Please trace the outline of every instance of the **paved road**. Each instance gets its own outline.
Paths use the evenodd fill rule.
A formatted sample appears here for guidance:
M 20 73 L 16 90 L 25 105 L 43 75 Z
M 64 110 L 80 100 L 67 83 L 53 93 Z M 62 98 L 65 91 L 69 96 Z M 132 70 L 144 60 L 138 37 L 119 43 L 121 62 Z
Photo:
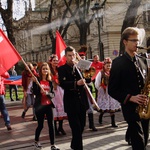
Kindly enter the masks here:
M 21 103 L 22 102 L 12 102 L 6 101 L 8 110 L 10 115 L 11 121 L 12 126 L 13 130 L 8 132 L 5 126 L 2 118 L 0 118 L 0 150 L 32 150 L 34 149 L 33 144 L 34 138 L 34 134 L 37 123 L 34 121 L 32 121 L 32 109 L 29 109 L 29 110 L 25 119 L 23 119 L 20 117 L 23 109 Z M 119 126 L 118 128 L 112 128 L 110 124 L 110 119 L 109 114 L 105 114 L 103 120 L 103 125 L 99 125 L 98 122 L 98 117 L 99 113 L 95 111 L 94 113 L 95 123 L 96 127 L 98 128 L 98 132 L 93 132 L 89 130 L 88 125 L 88 120 L 87 118 L 87 122 L 83 136 L 84 150 L 131 150 L 131 147 L 127 145 L 127 144 L 124 139 L 124 135 L 126 130 L 127 125 L 123 119 L 122 114 L 121 112 L 117 112 L 116 115 L 116 121 Z M 70 130 L 67 119 L 64 122 L 64 128 L 67 134 L 67 135 L 63 136 L 63 135 L 56 137 L 56 145 L 60 147 L 61 150 L 70 150 L 71 131 Z M 50 150 L 47 125 L 45 120 L 44 128 L 42 132 L 40 140 L 42 145 L 43 145 L 43 150 Z M 150 148 L 150 143 L 149 141 L 148 148 L 149 150 Z

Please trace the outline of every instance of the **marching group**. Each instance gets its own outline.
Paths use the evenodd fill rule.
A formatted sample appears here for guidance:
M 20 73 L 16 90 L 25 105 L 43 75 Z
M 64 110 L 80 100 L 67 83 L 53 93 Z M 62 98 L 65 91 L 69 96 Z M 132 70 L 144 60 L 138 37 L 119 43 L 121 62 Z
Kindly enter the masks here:
M 81 78 L 79 71 L 80 71 L 82 75 L 82 70 L 78 69 L 75 63 L 76 55 L 76 51 L 72 46 L 68 46 L 65 50 L 66 63 L 58 68 L 58 59 L 57 55 L 53 54 L 49 57 L 49 62 L 43 62 L 37 70 L 37 63 L 33 64 L 29 62 L 22 73 L 22 84 L 24 97 L 23 100 L 24 108 L 21 117 L 25 118 L 27 112 L 30 107 L 33 106 L 33 120 L 37 121 L 37 127 L 35 130 L 35 139 L 34 143 L 35 147 L 40 149 L 42 147 L 39 141 L 40 135 L 43 128 L 44 121 L 46 118 L 49 129 L 49 135 L 51 150 L 60 150 L 55 144 L 55 136 L 61 135 L 67 135 L 63 128 L 63 123 L 64 119 L 67 119 L 71 128 L 72 138 L 70 147 L 74 150 L 83 150 L 83 145 L 82 134 L 84 130 L 86 119 L 86 113 L 88 114 L 89 124 L 89 128 L 93 131 L 97 131 L 94 122 L 93 108 L 88 94 L 85 88 L 86 83 L 92 93 L 92 87 L 96 93 L 94 96 L 100 109 L 99 111 L 99 124 L 103 123 L 102 119 L 105 112 L 110 114 L 112 128 L 113 127 L 118 127 L 115 121 L 115 112 L 120 111 L 122 106 L 123 115 L 128 124 L 128 129 L 126 135 L 126 141 L 131 145 L 133 150 L 145 150 L 148 140 L 149 134 L 148 130 L 149 124 L 149 120 L 140 119 L 136 110 L 138 104 L 147 104 L 147 98 L 145 95 L 139 94 L 144 85 L 143 74 L 146 75 L 147 65 L 146 67 L 145 58 L 136 54 L 139 40 L 138 29 L 129 27 L 122 34 L 122 39 L 125 46 L 125 54 L 116 58 L 113 62 L 109 57 L 105 58 L 103 62 L 99 62 L 99 55 L 94 55 L 91 67 L 95 69 L 96 74 L 95 78 Z M 4 101 L 5 90 L 4 86 L 3 79 L 15 74 L 10 73 L 6 73 L 0 76 L 0 109 L 4 119 L 7 129 L 12 130 L 10 123 L 10 119 Z M 135 67 L 135 56 L 139 61 L 139 67 Z M 85 59 L 85 53 L 80 54 L 81 59 Z M 11 101 L 13 101 L 11 89 L 10 90 L 10 95 Z M 19 100 L 17 93 L 16 95 L 16 100 Z M 145 73 L 141 74 L 145 71 Z

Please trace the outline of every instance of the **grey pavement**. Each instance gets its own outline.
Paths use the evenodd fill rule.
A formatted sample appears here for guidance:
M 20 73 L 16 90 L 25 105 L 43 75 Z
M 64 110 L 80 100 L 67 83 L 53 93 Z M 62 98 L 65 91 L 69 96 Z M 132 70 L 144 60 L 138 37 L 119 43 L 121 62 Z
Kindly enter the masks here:
M 4 122 L 2 118 L 0 118 L 0 150 L 34 150 L 33 141 L 34 143 L 34 134 L 37 123 L 36 121 L 32 121 L 32 109 L 30 108 L 24 120 L 23 118 L 22 120 L 21 116 L 23 109 L 21 102 L 11 102 L 7 99 L 6 104 L 10 116 L 12 127 L 12 131 L 7 131 L 6 127 L 4 126 Z M 95 132 L 91 131 L 88 127 L 88 118 L 87 118 L 85 130 L 83 134 L 83 138 L 84 150 L 131 150 L 131 147 L 127 145 L 127 144 L 124 139 L 124 137 L 127 126 L 126 122 L 123 120 L 122 113 L 117 111 L 116 116 L 116 122 L 119 127 L 117 128 L 113 128 L 111 127 L 109 114 L 104 114 L 103 120 L 103 124 L 101 126 L 98 122 L 98 119 L 99 113 L 95 111 L 94 112 L 94 119 L 95 125 L 99 131 Z M 63 136 L 64 135 L 58 136 L 56 137 L 55 144 L 62 150 L 71 150 L 70 147 L 71 135 L 71 131 L 67 120 L 65 120 L 64 123 L 64 130 L 66 131 L 67 135 Z M 40 141 L 43 147 L 43 150 L 50 150 L 50 146 L 49 142 L 48 131 L 47 125 L 45 120 L 43 131 L 42 129 L 40 140 Z M 150 149 L 150 143 L 149 141 L 147 148 L 148 149 Z

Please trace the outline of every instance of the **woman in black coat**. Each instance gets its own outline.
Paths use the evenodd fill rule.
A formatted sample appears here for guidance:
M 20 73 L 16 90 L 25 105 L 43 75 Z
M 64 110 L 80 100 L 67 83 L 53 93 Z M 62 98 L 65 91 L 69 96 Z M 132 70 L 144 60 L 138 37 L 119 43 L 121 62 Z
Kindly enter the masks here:
M 44 120 L 46 114 L 47 120 L 47 121 L 49 129 L 49 135 L 51 147 L 51 150 L 59 150 L 59 148 L 54 145 L 55 141 L 54 134 L 54 123 L 53 114 L 53 110 L 52 110 L 54 106 L 52 101 L 52 97 L 54 93 L 52 84 L 49 65 L 47 63 L 43 63 L 40 68 L 39 71 L 39 79 L 38 79 L 40 84 L 43 89 L 40 88 L 38 84 L 37 85 L 35 81 L 33 84 L 33 92 L 35 96 L 35 104 L 34 104 L 36 116 L 37 118 L 38 125 L 35 132 L 35 147 L 38 148 L 42 148 L 41 144 L 39 142 L 39 137 L 41 132 L 43 128 Z

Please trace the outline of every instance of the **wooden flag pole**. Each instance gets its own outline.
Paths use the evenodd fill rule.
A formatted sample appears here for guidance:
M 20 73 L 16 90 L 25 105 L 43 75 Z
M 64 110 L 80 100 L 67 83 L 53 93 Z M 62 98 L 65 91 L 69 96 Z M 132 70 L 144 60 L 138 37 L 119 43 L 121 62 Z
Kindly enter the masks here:
M 31 70 L 28 66 L 26 62 L 25 62 L 23 58 L 21 58 L 21 59 L 23 63 L 30 73 L 35 80 L 35 81 L 41 89 L 44 93 L 46 91 L 44 90 L 39 82 Z

